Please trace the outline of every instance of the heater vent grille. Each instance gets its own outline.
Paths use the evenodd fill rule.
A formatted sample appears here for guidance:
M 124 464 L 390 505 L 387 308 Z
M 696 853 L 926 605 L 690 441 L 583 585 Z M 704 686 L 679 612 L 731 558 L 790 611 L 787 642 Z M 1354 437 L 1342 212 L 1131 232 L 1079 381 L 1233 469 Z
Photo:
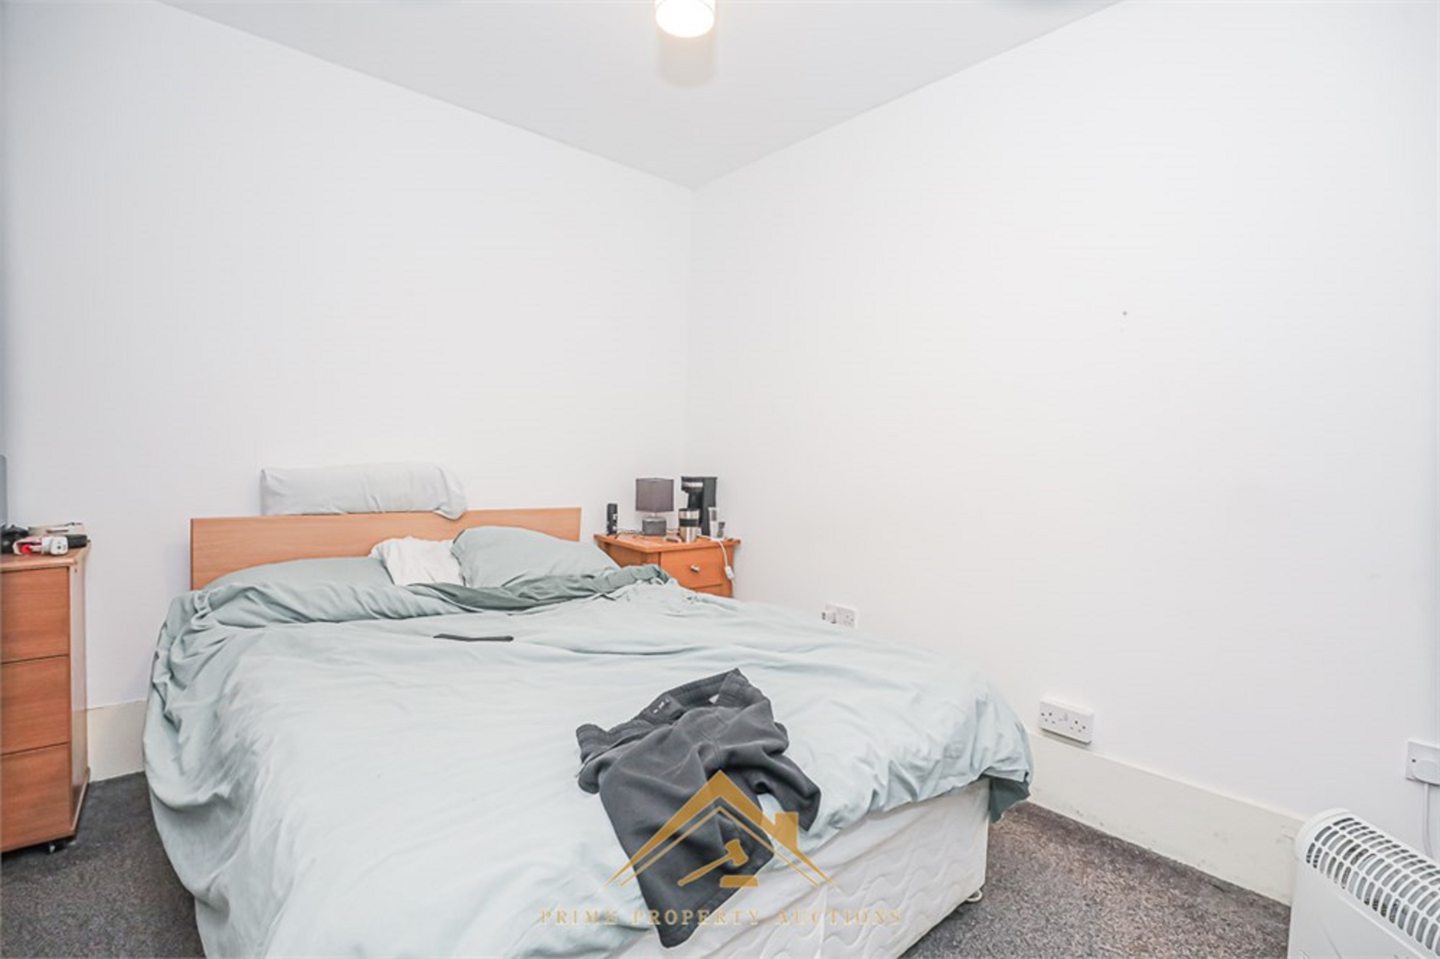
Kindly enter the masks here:
M 1440 956 L 1440 866 L 1356 817 L 1346 815 L 1319 826 L 1305 851 L 1305 863 L 1376 914 L 1380 919 L 1430 953 Z

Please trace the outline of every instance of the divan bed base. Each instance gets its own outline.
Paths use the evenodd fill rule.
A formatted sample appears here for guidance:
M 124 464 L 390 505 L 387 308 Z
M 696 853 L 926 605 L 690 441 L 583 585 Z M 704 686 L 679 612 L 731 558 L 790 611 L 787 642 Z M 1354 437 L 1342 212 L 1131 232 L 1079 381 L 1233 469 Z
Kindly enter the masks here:
M 830 884 L 814 887 L 797 872 L 775 864 L 762 871 L 758 888 L 741 891 L 726 904 L 726 910 L 759 916 L 736 924 L 702 926 L 684 945 L 666 950 L 652 931 L 618 954 L 628 959 L 698 959 L 704 957 L 899 956 L 963 902 L 974 900 L 984 884 L 988 835 L 989 782 L 981 780 L 961 790 L 881 814 L 868 816 L 813 853 L 812 858 L 831 878 Z

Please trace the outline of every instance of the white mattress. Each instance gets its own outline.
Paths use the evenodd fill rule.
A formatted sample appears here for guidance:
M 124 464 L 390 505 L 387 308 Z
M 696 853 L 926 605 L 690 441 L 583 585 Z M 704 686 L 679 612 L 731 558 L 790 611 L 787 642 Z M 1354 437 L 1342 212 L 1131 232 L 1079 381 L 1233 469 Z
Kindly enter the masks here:
M 778 957 L 824 956 L 896 957 L 984 884 L 988 831 L 988 782 L 982 779 L 959 791 L 863 819 L 811 855 L 833 882 L 816 888 L 794 870 L 774 867 L 761 871 L 759 887 L 739 891 L 726 905 L 726 910 L 756 911 L 761 919 L 752 924 L 701 927 L 685 944 L 667 951 L 650 932 L 621 953 L 627 959 L 664 956 L 668 959 L 695 959 L 712 956 Z M 793 921 L 781 922 L 782 913 Z

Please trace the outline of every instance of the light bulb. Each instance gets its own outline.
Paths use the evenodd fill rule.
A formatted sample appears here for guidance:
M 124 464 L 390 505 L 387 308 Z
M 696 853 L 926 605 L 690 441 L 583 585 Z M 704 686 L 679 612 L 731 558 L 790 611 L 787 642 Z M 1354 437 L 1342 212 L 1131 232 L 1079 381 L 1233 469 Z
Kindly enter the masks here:
M 715 23 L 715 0 L 655 0 L 655 15 L 658 26 L 667 34 L 680 38 L 694 38 L 708 33 Z

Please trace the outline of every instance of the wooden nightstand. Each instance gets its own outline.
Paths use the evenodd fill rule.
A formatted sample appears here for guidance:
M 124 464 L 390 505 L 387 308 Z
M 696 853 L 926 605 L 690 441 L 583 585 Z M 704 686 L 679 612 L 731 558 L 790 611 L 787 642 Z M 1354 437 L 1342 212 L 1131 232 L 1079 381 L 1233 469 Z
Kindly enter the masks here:
M 698 539 L 689 543 L 671 542 L 659 537 L 651 537 L 634 534 L 607 535 L 595 534 L 595 542 L 620 566 L 653 564 L 658 565 L 685 587 L 697 591 L 728 597 L 733 595 L 732 583 L 725 574 L 726 557 L 733 569 L 736 551 L 742 542 L 737 539 L 725 539 L 722 543 L 708 539 Z
M 0 556 L 0 713 L 0 850 L 73 837 L 87 785 L 84 578 L 85 547 L 60 555 Z

